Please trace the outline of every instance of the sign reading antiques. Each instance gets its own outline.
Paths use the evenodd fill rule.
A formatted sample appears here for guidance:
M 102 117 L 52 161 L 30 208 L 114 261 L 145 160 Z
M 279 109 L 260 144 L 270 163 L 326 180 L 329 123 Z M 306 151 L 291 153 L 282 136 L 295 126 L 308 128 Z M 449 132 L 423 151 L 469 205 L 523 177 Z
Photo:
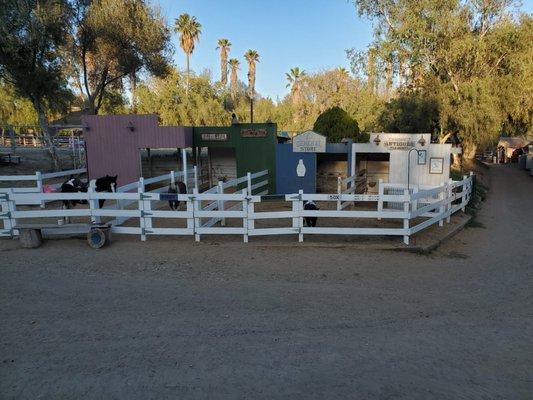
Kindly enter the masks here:
M 202 141 L 228 141 L 229 135 L 228 133 L 202 133 L 201 136 Z
M 311 131 L 307 131 L 294 137 L 292 141 L 293 143 L 293 152 L 310 152 L 317 153 L 326 151 L 326 137 L 315 132 Z
M 265 129 L 241 129 L 241 137 L 266 137 L 267 135 L 267 130 Z
M 408 150 L 414 147 L 415 147 L 415 143 L 412 138 L 408 137 L 401 137 L 397 138 L 389 138 L 385 139 L 383 143 L 386 148 L 390 150 Z

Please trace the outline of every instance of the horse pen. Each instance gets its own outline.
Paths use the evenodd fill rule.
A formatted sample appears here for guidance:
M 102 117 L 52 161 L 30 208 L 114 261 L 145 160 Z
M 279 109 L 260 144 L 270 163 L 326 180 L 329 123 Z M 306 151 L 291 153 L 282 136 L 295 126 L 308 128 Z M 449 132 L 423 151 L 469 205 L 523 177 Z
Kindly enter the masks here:
M 112 193 L 96 192 L 94 179 L 90 182 L 86 193 L 43 193 L 42 173 L 19 178 L 37 181 L 33 188 L 4 188 L 0 192 L 3 226 L 0 236 L 9 237 L 20 235 L 17 227 L 23 222 L 35 224 L 62 224 L 55 232 L 67 229 L 70 224 L 63 224 L 62 219 L 68 218 L 72 223 L 108 225 L 113 234 L 138 235 L 143 242 L 152 236 L 165 235 L 190 236 L 200 242 L 203 237 L 211 235 L 238 236 L 245 242 L 256 236 L 291 236 L 302 242 L 307 235 L 319 235 L 321 242 L 329 236 L 347 241 L 353 236 L 402 237 L 404 244 L 409 245 L 409 237 L 435 224 L 444 225 L 457 210 L 464 210 L 472 194 L 473 176 L 465 176 L 461 181 L 452 181 L 439 187 L 427 188 L 414 186 L 410 188 L 379 182 L 378 194 L 354 194 L 355 178 L 339 179 L 337 193 L 296 193 L 284 195 L 268 194 L 268 170 L 252 173 L 216 185 L 200 193 L 198 187 L 198 173 L 196 167 L 186 172 L 178 171 L 147 179 L 142 179 L 117 188 Z M 169 193 L 169 187 L 177 181 L 186 181 L 188 193 Z M 65 200 L 83 201 L 88 204 L 65 210 L 61 204 Z M 65 176 L 82 173 L 83 169 L 47 175 L 43 178 Z M 311 201 L 319 205 L 317 210 L 305 210 L 305 203 Z M 319 218 L 316 226 L 306 226 L 305 218 Z M 180 201 L 180 209 L 175 211 L 168 206 L 170 201 Z M 16 179 L 3 176 L 0 180 Z M 100 200 L 107 203 L 99 208 Z

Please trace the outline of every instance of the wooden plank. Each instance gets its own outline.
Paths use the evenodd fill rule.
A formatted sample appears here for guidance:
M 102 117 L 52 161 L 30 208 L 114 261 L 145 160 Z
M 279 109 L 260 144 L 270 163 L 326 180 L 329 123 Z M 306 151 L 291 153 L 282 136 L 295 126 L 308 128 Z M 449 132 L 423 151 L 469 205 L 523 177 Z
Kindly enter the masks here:
M 377 218 L 400 219 L 404 219 L 409 217 L 409 213 L 398 211 L 348 211 L 326 210 L 300 210 L 300 216 L 305 217 L 313 217 L 346 218 Z
M 409 230 L 405 230 L 402 228 L 364 228 L 322 227 L 302 227 L 302 233 L 307 234 L 315 234 L 338 235 L 386 235 L 403 236 L 409 234 Z
M 249 214 L 249 219 L 255 220 L 266 219 L 273 219 L 290 218 L 294 218 L 298 216 L 296 212 L 290 211 L 279 211 L 277 212 L 254 212 L 253 214 Z
M 199 234 L 206 234 L 227 235 L 236 234 L 240 235 L 245 234 L 246 230 L 245 228 L 241 227 L 218 227 L 214 228 L 210 227 L 200 227 L 195 230 Z
M 251 236 L 260 236 L 277 235 L 296 234 L 300 233 L 298 228 L 287 227 L 285 228 L 264 228 L 248 230 L 248 235 Z

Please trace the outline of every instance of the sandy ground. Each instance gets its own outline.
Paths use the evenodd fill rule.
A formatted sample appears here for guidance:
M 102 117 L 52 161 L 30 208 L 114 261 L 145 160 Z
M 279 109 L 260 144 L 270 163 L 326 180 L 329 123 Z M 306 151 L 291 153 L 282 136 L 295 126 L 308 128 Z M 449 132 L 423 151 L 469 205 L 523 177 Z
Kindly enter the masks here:
M 530 399 L 533 392 L 533 301 L 532 290 L 533 272 L 533 180 L 513 165 L 491 166 L 491 193 L 478 218 L 485 228 L 467 229 L 428 256 L 351 247 L 305 246 L 282 247 L 217 240 L 199 244 L 171 238 L 147 241 L 117 240 L 107 250 L 93 251 L 82 241 L 74 239 L 50 242 L 37 250 L 21 250 L 16 241 L 0 240 L 0 398 L 13 399 L 113 398 L 123 399 Z

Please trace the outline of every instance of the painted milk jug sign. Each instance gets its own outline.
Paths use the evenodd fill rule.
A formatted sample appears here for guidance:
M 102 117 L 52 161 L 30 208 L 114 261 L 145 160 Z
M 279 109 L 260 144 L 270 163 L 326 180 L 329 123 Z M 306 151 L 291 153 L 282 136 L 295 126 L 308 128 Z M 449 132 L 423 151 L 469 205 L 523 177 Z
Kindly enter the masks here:
M 310 152 L 317 153 L 326 151 L 326 137 L 315 132 L 311 131 L 307 131 L 294 137 L 292 143 L 293 141 L 293 152 Z

